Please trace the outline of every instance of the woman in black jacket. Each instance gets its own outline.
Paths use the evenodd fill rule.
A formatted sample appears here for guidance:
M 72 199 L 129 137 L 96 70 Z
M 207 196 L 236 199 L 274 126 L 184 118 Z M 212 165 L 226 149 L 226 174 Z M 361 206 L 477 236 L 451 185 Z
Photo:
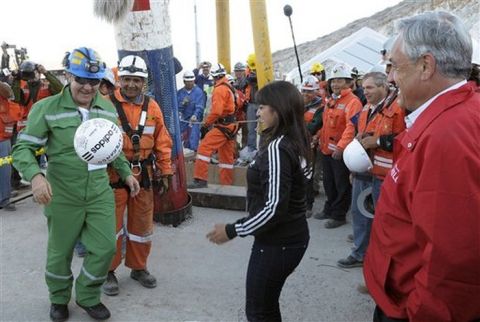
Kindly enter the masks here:
M 284 80 L 268 84 L 258 92 L 256 97 L 259 107 L 257 114 L 264 127 L 262 145 L 255 159 L 250 165 L 247 172 L 248 189 L 247 194 L 249 215 L 231 224 L 216 224 L 207 236 L 212 243 L 222 244 L 238 236 L 243 237 L 250 235 L 255 236 L 247 272 L 246 295 L 246 313 L 248 321 L 282 321 L 278 301 L 286 279 L 299 264 L 306 250 L 310 238 L 306 218 L 306 188 L 308 180 L 312 176 L 309 136 L 303 120 L 304 108 L 303 98 L 296 87 Z

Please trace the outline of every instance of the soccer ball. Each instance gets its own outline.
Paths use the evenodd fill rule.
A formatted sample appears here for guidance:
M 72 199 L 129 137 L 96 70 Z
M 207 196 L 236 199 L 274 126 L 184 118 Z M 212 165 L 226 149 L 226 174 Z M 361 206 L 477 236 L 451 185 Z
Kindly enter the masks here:
M 123 136 L 118 126 L 109 120 L 101 118 L 94 118 L 82 123 L 76 131 L 74 138 L 74 147 L 77 154 L 81 159 L 90 164 L 97 165 L 105 165 L 115 160 L 121 152 L 123 147 Z

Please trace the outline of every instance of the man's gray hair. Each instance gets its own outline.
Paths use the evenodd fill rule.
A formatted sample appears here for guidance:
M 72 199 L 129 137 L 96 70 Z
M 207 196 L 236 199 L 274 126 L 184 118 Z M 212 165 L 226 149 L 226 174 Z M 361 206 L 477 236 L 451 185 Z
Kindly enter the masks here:
M 424 13 L 398 21 L 396 26 L 399 33 L 403 40 L 403 49 L 405 53 L 412 61 L 417 59 L 424 54 L 429 53 L 433 55 L 440 72 L 443 76 L 454 78 L 468 78 L 471 70 L 472 46 L 472 40 L 465 26 L 457 16 L 445 11 L 433 11 Z
M 389 85 L 388 81 L 387 76 L 385 73 L 379 72 L 369 72 L 363 76 L 363 79 L 364 81 L 369 78 L 373 78 L 372 79 L 374 83 L 377 87 L 381 87 L 382 86 L 388 89 Z

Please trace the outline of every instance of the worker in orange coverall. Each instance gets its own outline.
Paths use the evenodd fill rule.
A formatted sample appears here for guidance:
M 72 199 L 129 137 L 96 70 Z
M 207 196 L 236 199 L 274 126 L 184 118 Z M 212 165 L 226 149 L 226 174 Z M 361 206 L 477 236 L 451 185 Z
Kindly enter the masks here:
M 130 163 L 133 172 L 140 184 L 141 190 L 135 198 L 130 197 L 127 188 L 114 171 L 110 171 L 110 181 L 115 193 L 116 215 L 117 249 L 116 254 L 112 262 L 106 281 L 103 286 L 103 293 L 111 296 L 119 294 L 118 281 L 114 273 L 115 269 L 120 265 L 122 258 L 122 251 L 123 235 L 127 238 L 126 242 L 125 265 L 132 269 L 130 277 L 140 283 L 143 287 L 153 288 L 157 285 L 155 277 L 147 271 L 147 260 L 151 247 L 151 240 L 153 233 L 153 215 L 154 207 L 152 186 L 159 182 L 165 192 L 168 188 L 172 172 L 171 157 L 172 141 L 164 122 L 163 115 L 159 106 L 153 99 L 143 94 L 143 89 L 148 76 L 146 63 L 140 56 L 128 55 L 120 61 L 118 72 L 120 80 L 120 88 L 114 91 L 110 98 L 117 110 L 120 123 L 124 133 L 124 141 L 123 152 Z M 124 223 L 124 210 L 128 208 L 126 227 Z
M 194 181 L 188 185 L 188 189 L 193 189 L 207 187 L 208 171 L 208 167 L 212 154 L 218 150 L 220 174 L 220 183 L 223 185 L 231 185 L 233 182 L 233 169 L 235 150 L 235 138 L 238 128 L 236 121 L 235 114 L 236 108 L 234 90 L 225 76 L 226 71 L 223 65 L 218 63 L 213 66 L 211 70 L 211 74 L 215 81 L 212 97 L 212 106 L 211 111 L 205 120 L 201 132 L 208 131 L 203 139 L 200 143 L 197 153 L 194 169 Z

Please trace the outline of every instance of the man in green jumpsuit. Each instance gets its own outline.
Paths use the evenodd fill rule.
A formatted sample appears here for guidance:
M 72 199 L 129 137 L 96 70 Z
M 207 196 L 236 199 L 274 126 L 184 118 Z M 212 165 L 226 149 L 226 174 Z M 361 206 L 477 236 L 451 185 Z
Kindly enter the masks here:
M 34 105 L 28 117 L 27 127 L 19 134 L 17 142 L 13 149 L 14 165 L 32 185 L 33 197 L 36 202 L 45 206 L 44 213 L 47 218 L 48 230 L 48 246 L 45 278 L 49 290 L 51 303 L 50 318 L 54 321 L 64 321 L 69 317 L 68 308 L 73 282 L 71 263 L 75 243 L 79 238 L 86 247 L 87 253 L 80 272 L 75 282 L 76 302 L 94 319 L 104 320 L 110 317 L 110 312 L 100 301 L 100 288 L 106 277 L 110 264 L 115 252 L 115 214 L 114 199 L 105 166 L 95 166 L 89 165 L 79 158 L 74 149 L 73 142 L 75 131 L 83 121 L 93 118 L 104 118 L 116 123 L 117 117 L 114 106 L 98 93 L 99 84 L 105 73 L 105 66 L 96 52 L 89 48 L 81 47 L 73 51 L 65 61 L 69 83 L 59 94 L 43 99 Z M 139 185 L 132 175 L 126 158 L 121 154 L 112 164 L 130 188 L 132 197 L 138 193 Z M 35 151 L 44 145 L 48 156 L 48 167 L 45 179 L 35 158 Z

